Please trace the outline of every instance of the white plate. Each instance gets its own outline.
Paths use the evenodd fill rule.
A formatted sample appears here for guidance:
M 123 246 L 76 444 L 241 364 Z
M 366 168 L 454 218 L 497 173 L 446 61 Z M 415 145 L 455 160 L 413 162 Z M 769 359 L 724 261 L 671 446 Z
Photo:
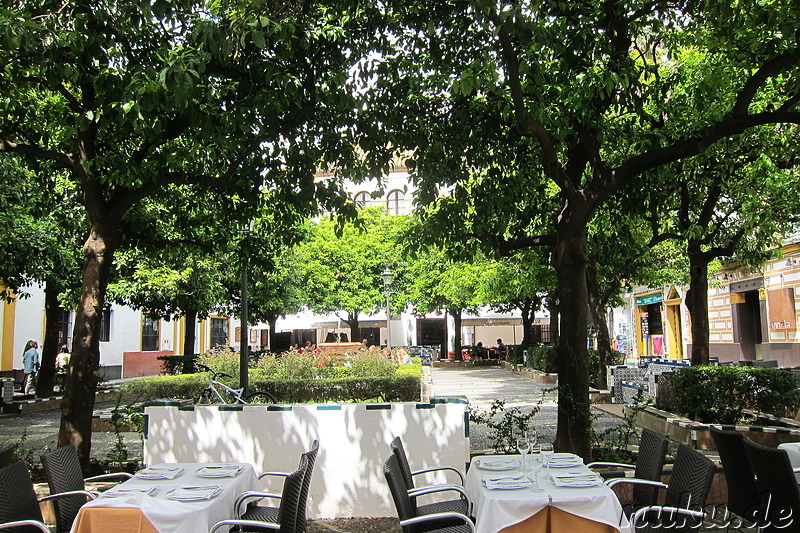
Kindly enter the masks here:
M 572 468 L 580 466 L 583 464 L 579 459 L 575 461 L 552 461 L 547 465 L 551 468 Z
M 151 487 L 115 487 L 102 493 L 102 497 L 115 497 L 134 496 L 142 494 L 145 495 L 153 495 L 158 491 L 158 487 L 153 486 Z
M 507 460 L 477 460 L 474 465 L 481 470 L 498 471 L 505 471 L 517 469 L 520 465 L 519 461 L 515 459 Z
M 168 468 L 158 467 L 154 468 L 150 467 L 139 471 L 134 476 L 141 479 L 156 480 L 163 480 L 165 479 L 170 480 L 175 478 L 182 474 L 185 470 L 181 467 Z
M 243 469 L 243 467 L 239 465 L 209 465 L 202 467 L 196 471 L 196 476 L 204 478 L 215 478 L 236 477 Z
M 505 480 L 494 482 L 486 480 L 482 480 L 482 484 L 491 490 L 513 490 L 526 489 L 532 487 L 532 482 L 525 480 Z
M 216 496 L 220 493 L 221 489 L 220 485 L 213 485 L 209 486 L 190 486 L 171 489 L 167 494 L 167 499 L 185 502 L 200 501 L 210 499 Z
M 591 474 L 577 474 L 573 475 L 562 475 L 560 476 L 556 475 L 550 477 L 551 481 L 558 487 L 578 488 L 582 488 L 598 486 L 602 484 L 602 480 L 597 475 Z

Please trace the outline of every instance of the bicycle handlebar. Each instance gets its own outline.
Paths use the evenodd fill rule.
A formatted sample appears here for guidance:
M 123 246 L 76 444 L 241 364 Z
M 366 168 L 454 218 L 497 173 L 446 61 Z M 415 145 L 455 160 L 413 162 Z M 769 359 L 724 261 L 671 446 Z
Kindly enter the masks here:
M 222 373 L 222 372 L 220 373 L 216 373 L 215 372 L 216 376 L 223 377 L 225 377 L 233 379 L 233 376 L 230 375 L 226 373 Z
M 196 364 L 195 366 L 202 371 L 212 373 L 213 375 L 212 379 L 216 379 L 218 377 L 225 377 L 233 379 L 233 376 L 223 372 L 217 372 L 205 365 L 201 364 Z

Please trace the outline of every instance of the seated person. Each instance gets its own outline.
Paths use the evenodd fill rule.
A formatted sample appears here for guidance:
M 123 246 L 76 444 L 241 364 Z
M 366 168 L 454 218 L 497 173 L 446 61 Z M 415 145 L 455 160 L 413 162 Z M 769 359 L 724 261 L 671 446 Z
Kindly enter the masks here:
M 486 351 L 483 346 L 482 342 L 478 342 L 472 349 L 471 356 L 474 359 L 482 359 L 486 356 Z
M 499 359 L 506 359 L 507 351 L 507 346 L 503 343 L 502 339 L 497 338 L 497 345 L 495 349 Z

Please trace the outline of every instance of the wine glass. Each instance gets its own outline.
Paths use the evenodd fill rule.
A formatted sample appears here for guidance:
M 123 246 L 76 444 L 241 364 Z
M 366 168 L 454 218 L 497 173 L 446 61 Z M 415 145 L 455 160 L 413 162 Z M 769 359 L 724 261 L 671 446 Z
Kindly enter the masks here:
M 530 428 L 525 431 L 525 435 L 528 439 L 530 441 L 530 445 L 531 449 L 535 446 L 537 445 L 537 432 L 535 428 Z
M 547 466 L 549 472 L 549 463 L 554 453 L 553 445 L 548 443 L 542 443 L 541 446 L 541 451 L 543 466 Z
M 543 492 L 538 483 L 538 474 L 541 470 L 543 465 L 541 454 L 541 446 L 531 446 L 531 470 L 534 475 L 526 477 L 534 484 L 528 489 L 532 492 Z
M 516 445 L 521 457 L 522 462 L 521 467 L 521 472 L 527 472 L 526 459 L 526 455 L 530 449 L 530 441 L 525 437 L 518 437 L 516 440 Z

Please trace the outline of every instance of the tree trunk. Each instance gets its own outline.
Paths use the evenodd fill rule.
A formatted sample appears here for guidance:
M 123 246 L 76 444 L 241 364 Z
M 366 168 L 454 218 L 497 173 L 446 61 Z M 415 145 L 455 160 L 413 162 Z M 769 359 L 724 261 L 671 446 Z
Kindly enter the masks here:
M 462 317 L 462 309 L 448 309 L 448 313 L 453 317 L 454 321 L 453 332 L 454 344 L 454 358 L 459 361 L 463 360 L 461 349 L 462 341 L 461 331 Z
M 557 297 L 551 293 L 546 299 L 546 306 L 550 315 L 550 343 L 554 348 L 558 342 L 560 326 L 559 323 L 559 309 Z
M 611 341 L 608 324 L 604 307 L 598 308 L 591 306 L 591 312 L 593 321 L 596 327 L 597 343 L 597 350 L 599 358 L 599 367 L 596 382 L 592 385 L 605 390 L 607 382 L 607 365 L 610 365 L 612 350 Z
M 607 366 L 611 359 L 611 343 L 608 325 L 606 317 L 606 303 L 600 295 L 595 273 L 588 266 L 587 271 L 587 290 L 589 304 L 589 308 L 596 333 L 598 360 L 598 372 L 594 386 L 605 389 L 607 381 Z
M 708 292 L 708 264 L 710 260 L 700 249 L 700 244 L 695 241 L 690 241 L 688 245 L 688 252 L 690 267 L 690 287 L 686 296 L 686 300 L 691 319 L 692 344 L 691 365 L 703 365 L 708 364 L 710 350 L 709 345 Z
M 185 310 L 184 323 L 184 343 L 183 347 L 184 363 L 182 366 L 182 373 L 185 374 L 193 373 L 195 372 L 193 361 L 188 357 L 195 354 L 196 330 L 196 324 L 198 312 L 196 309 Z
M 345 321 L 350 328 L 351 333 L 350 338 L 352 342 L 360 342 L 361 338 L 359 323 L 359 311 L 348 311 Z M 378 339 L 378 343 L 380 344 L 380 339 Z
M 272 353 L 274 350 L 273 348 L 276 344 L 275 336 L 277 332 L 276 329 L 277 325 L 278 313 L 269 310 L 265 312 L 266 320 L 269 326 L 269 349 Z
M 523 337 L 521 343 L 523 345 L 529 345 L 533 343 L 533 323 L 535 315 L 535 311 L 533 311 L 533 302 L 529 299 L 525 299 L 519 307 L 521 312 L 523 331 Z
M 36 393 L 39 398 L 53 397 L 56 371 L 55 366 L 56 358 L 60 348 L 58 344 L 59 336 L 59 318 L 61 310 L 58 299 L 59 289 L 56 283 L 48 279 L 44 290 L 45 300 L 45 328 L 40 369 L 37 375 L 37 382 Z
M 555 446 L 558 451 L 575 453 L 589 462 L 591 458 L 590 417 L 587 339 L 588 311 L 588 299 L 586 277 L 586 268 L 588 253 L 585 217 L 571 218 L 568 212 L 562 212 L 562 217 L 559 221 L 553 257 L 553 261 L 557 276 L 560 319 L 560 335 L 555 347 L 558 364 L 559 391 L 558 396 L 558 421 Z
M 83 248 L 84 262 L 82 288 L 78 307 L 76 311 L 71 358 L 66 382 L 64 399 L 61 406 L 61 421 L 58 442 L 59 447 L 71 444 L 76 446 L 82 466 L 85 470 L 90 459 L 92 418 L 99 373 L 99 339 L 101 314 L 109 278 L 109 274 L 117 244 L 115 230 L 95 222 Z

